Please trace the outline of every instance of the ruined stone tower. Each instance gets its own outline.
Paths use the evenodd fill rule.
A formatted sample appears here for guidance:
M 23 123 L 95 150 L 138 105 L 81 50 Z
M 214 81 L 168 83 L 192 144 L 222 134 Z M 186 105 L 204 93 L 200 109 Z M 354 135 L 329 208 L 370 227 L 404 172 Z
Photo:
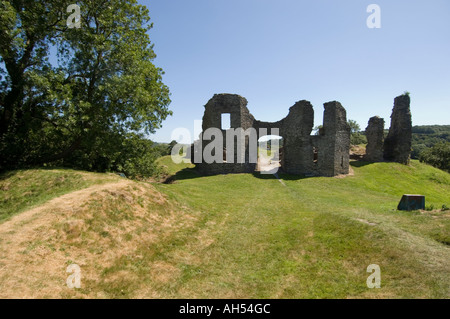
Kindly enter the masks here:
M 367 143 L 366 150 L 366 154 L 364 158 L 366 161 L 375 162 L 379 162 L 383 161 L 383 155 L 384 133 L 384 119 L 377 116 L 373 116 L 375 117 L 370 118 L 366 130 Z
M 318 137 L 314 139 L 313 137 L 314 145 L 318 150 L 317 158 L 318 157 L 316 170 L 318 175 L 329 176 L 333 176 L 343 174 L 348 174 L 349 170 L 350 128 L 346 116 L 346 111 L 340 103 L 336 101 L 324 103 L 325 112 L 324 113 L 323 128 Z
M 407 94 L 395 97 L 394 105 L 391 117 L 391 123 L 388 136 L 386 138 L 384 144 L 384 159 L 388 161 L 392 161 L 404 164 L 409 164 L 411 151 L 412 137 L 412 122 L 410 108 L 410 98 Z

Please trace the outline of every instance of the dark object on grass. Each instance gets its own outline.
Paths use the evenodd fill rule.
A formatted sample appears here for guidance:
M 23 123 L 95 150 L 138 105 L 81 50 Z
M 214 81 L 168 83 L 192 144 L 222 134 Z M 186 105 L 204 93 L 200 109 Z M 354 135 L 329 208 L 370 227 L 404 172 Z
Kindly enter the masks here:
M 404 210 L 408 211 L 415 210 L 424 210 L 425 208 L 425 196 L 421 195 L 411 195 L 405 194 L 407 195 L 403 195 L 401 200 L 397 208 L 399 210 Z

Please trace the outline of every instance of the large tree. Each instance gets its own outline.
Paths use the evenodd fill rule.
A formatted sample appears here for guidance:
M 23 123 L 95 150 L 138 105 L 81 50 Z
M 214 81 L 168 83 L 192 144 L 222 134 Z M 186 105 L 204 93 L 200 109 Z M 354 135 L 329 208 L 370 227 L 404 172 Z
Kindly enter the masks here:
M 0 1 L 0 168 L 4 168 L 58 161 L 86 162 L 103 160 L 120 151 L 119 147 L 126 136 L 132 133 L 154 132 L 169 114 L 169 90 L 162 82 L 163 71 L 152 63 L 155 56 L 148 34 L 152 26 L 147 8 L 132 0 L 93 0 L 77 1 L 81 12 L 80 28 L 69 28 L 67 7 L 74 1 L 61 0 L 45 1 Z

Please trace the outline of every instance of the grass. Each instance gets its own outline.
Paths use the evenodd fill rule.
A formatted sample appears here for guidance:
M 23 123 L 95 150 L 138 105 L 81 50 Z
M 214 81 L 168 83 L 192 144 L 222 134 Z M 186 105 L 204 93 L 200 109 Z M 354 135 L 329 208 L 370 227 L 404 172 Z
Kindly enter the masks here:
M 0 175 L 0 222 L 10 218 L 10 217 L 32 207 L 43 203 L 51 199 L 76 190 L 82 189 L 95 184 L 102 184 L 117 179 L 117 176 L 112 175 L 89 173 L 66 169 L 53 170 L 41 169 L 35 169 L 33 170 L 20 170 L 7 172 Z
M 20 238 L 15 259 L 10 256 L 12 248 L 4 243 L 15 239 L 6 236 L 11 232 L 0 233 L 0 247 L 5 250 L 0 261 L 5 273 L 0 278 L 0 286 L 12 288 L 3 290 L 6 296 L 24 295 L 28 290 L 41 297 L 88 298 L 391 298 L 450 298 L 450 253 L 449 249 L 450 215 L 448 211 L 400 212 L 395 209 L 403 193 L 425 194 L 427 203 L 435 207 L 450 206 L 450 174 L 415 161 L 409 166 L 392 163 L 351 162 L 355 175 L 342 178 L 306 178 L 280 174 L 281 182 L 272 176 L 253 174 L 238 174 L 201 177 L 194 172 L 190 164 L 174 164 L 168 156 L 158 161 L 175 179 L 169 184 L 131 182 L 113 189 L 109 187 L 94 193 L 78 207 L 73 207 L 37 229 L 30 229 L 28 234 L 20 223 L 13 229 Z M 83 273 L 81 290 L 65 289 L 65 267 L 72 262 L 80 264 Z M 366 285 L 367 267 L 377 263 L 381 269 L 381 289 L 369 289 Z M 2 183 L 21 184 L 24 192 L 27 178 L 34 179 L 34 171 L 19 182 L 8 177 Z M 30 269 L 33 264 L 33 282 L 26 285 L 23 277 Z M 10 260 L 21 259 L 20 265 L 10 265 Z M 52 171 L 41 171 L 42 175 L 51 175 Z M 15 198 L 23 201 L 18 192 Z M 44 261 L 40 255 L 47 253 Z
M 156 163 L 164 170 L 162 171 L 168 175 L 174 175 L 178 173 L 180 171 L 187 168 L 192 168 L 195 166 L 193 165 L 194 164 L 181 162 L 182 160 L 183 162 L 183 157 L 178 155 L 178 159 L 181 163 L 180 164 L 176 164 L 171 160 L 171 156 L 166 156 L 158 159 Z M 185 154 L 182 155 L 185 156 Z
M 290 298 L 402 297 L 407 298 L 430 297 L 449 297 L 450 276 L 448 238 L 450 231 L 449 215 L 439 212 L 427 213 L 395 211 L 397 205 L 403 193 L 417 193 L 425 195 L 428 202 L 438 208 L 450 201 L 450 174 L 413 161 L 411 166 L 389 163 L 370 164 L 362 162 L 354 162 L 355 175 L 344 178 L 299 178 L 281 174 L 284 185 L 274 178 L 245 174 L 212 176 L 180 181 L 170 185 L 156 185 L 161 192 L 168 194 L 175 200 L 203 213 L 205 233 L 211 234 L 213 243 L 203 255 L 208 255 L 201 267 L 201 276 L 185 281 L 183 285 L 191 288 L 185 296 L 206 297 L 212 295 L 221 297 Z M 365 283 L 367 266 L 374 263 L 381 265 L 383 280 L 383 289 L 369 290 Z

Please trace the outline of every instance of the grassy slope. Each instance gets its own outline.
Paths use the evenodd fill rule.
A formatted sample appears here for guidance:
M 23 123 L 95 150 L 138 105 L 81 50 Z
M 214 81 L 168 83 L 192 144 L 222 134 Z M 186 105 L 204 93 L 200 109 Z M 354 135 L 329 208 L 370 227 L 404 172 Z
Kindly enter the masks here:
M 424 214 L 417 212 L 399 212 L 395 210 L 402 193 L 417 193 L 426 195 L 427 203 L 439 208 L 443 204 L 450 205 L 450 175 L 414 161 L 410 167 L 389 163 L 372 164 L 359 167 L 354 166 L 355 175 L 344 178 L 314 178 L 298 179 L 291 176 L 282 176 L 285 186 L 274 178 L 248 175 L 223 175 L 180 180 L 173 185 L 157 185 L 159 189 L 178 201 L 203 213 L 202 233 L 209 233 L 211 244 L 205 251 L 198 252 L 202 262 L 195 277 L 183 283 L 186 296 L 281 297 L 285 298 L 298 297 L 449 297 L 450 272 L 448 247 L 450 230 L 449 218 L 442 213 Z M 365 283 L 367 276 L 366 269 L 369 264 L 377 264 L 381 266 L 383 289 L 369 290 Z
M 32 264 L 42 268 L 42 279 L 37 270 L 33 270 L 35 281 L 29 289 L 38 292 L 33 296 L 52 297 L 76 297 L 259 298 L 434 297 L 448 298 L 450 281 L 449 215 L 444 213 L 399 212 L 394 209 L 403 193 L 418 193 L 426 195 L 427 205 L 450 206 L 450 175 L 414 161 L 410 167 L 389 163 L 352 166 L 356 175 L 343 178 L 298 178 L 281 175 L 282 183 L 271 176 L 244 174 L 199 177 L 190 169 L 178 172 L 174 184 L 159 184 L 133 183 L 123 188 L 95 193 L 76 215 L 77 227 L 73 227 L 74 214 L 69 212 L 45 227 L 34 229 L 23 243 L 19 255 L 26 259 L 21 264 Z M 80 263 L 83 271 L 82 289 L 76 291 L 64 288 L 66 265 L 72 262 Z M 21 184 L 26 194 L 25 181 L 35 175 L 25 171 L 23 181 L 13 180 L 14 176 L 1 180 L 2 185 L 10 185 L 3 206 L 7 207 L 12 201 L 27 202 L 18 192 L 13 196 L 9 191 Z M 382 289 L 368 289 L 366 267 L 377 263 L 381 268 Z M 17 277 L 16 282 L 23 284 L 22 269 L 17 273 L 0 275 L 0 287 Z M 191 165 L 174 165 L 167 156 L 159 161 L 172 174 Z M 47 266 L 49 262 L 61 271 L 49 283 Z M 41 181 L 50 178 L 52 171 L 39 171 Z M 44 261 L 33 254 L 44 249 L 47 255 Z M 9 258 L 4 257 L 0 264 L 8 266 Z M 10 294 L 3 292 L 7 297 L 20 285 L 14 284 Z M 37 195 L 36 203 L 44 200 Z M 51 191 L 40 194 L 45 198 Z M 0 236 L 0 244 L 7 240 Z
M 182 162 L 183 158 L 180 156 L 178 156 L 178 160 L 182 163 L 176 164 L 171 160 L 171 156 L 165 156 L 160 158 L 155 162 L 163 169 L 163 172 L 169 175 L 174 175 L 187 168 L 192 168 L 195 166 L 194 165 L 190 163 L 186 163 Z
M 51 199 L 73 191 L 85 188 L 91 185 L 107 183 L 119 179 L 116 175 L 97 174 L 65 169 L 55 169 L 51 170 L 41 169 L 25 170 L 11 171 L 0 175 L 0 223 L 14 215 L 32 207 L 43 203 Z

